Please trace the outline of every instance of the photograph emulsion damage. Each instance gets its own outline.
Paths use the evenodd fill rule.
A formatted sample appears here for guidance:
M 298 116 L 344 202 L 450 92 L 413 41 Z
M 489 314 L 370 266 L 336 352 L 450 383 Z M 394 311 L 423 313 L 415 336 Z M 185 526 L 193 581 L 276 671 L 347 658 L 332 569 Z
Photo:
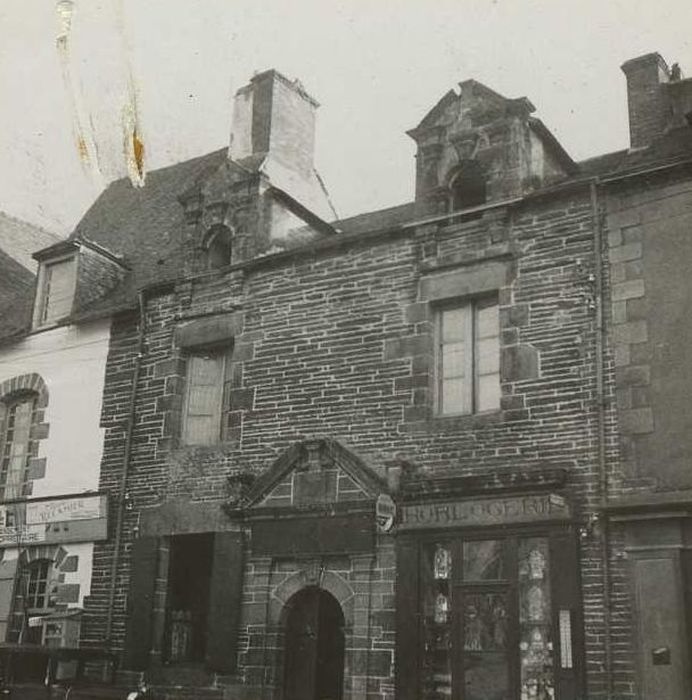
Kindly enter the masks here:
M 692 338 L 692 96 L 691 10 L 683 3 L 507 2 L 502 0 L 298 3 L 6 0 L 0 8 L 3 149 L 0 164 L 0 695 L 16 698 L 207 700 L 686 700 L 692 691 L 692 437 L 688 351 Z

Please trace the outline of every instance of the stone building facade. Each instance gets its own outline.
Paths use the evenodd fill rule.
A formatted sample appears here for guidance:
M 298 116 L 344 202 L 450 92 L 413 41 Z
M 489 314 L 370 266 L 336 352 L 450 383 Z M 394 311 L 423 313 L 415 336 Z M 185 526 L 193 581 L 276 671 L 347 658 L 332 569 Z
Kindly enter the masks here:
M 299 84 L 271 71 L 257 75 L 237 94 L 231 148 L 148 174 L 144 188 L 113 182 L 81 221 L 72 240 L 85 241 L 122 264 L 77 311 L 84 318 L 111 318 L 101 417 L 104 445 L 99 488 L 112 496 L 109 539 L 95 545 L 90 595 L 86 598 L 81 644 L 120 655 L 122 684 L 144 675 L 162 696 L 342 700 L 654 698 L 664 685 L 673 699 L 687 697 L 687 655 L 686 501 L 672 492 L 685 486 L 685 380 L 669 366 L 684 353 L 685 248 L 692 147 L 687 82 L 655 53 L 626 63 L 633 148 L 576 164 L 523 99 L 508 99 L 471 79 L 443 97 L 409 134 L 417 144 L 415 202 L 343 220 L 333 220 L 327 194 L 312 165 L 316 103 Z M 662 590 L 671 606 L 664 615 L 641 597 Z M 666 396 L 676 396 L 675 411 L 664 408 Z

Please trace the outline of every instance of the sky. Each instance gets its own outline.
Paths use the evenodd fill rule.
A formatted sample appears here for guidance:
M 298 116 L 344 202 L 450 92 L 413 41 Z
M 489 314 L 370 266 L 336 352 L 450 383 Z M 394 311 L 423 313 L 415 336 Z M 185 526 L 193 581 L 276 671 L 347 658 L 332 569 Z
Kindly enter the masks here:
M 257 72 L 273 67 L 299 81 L 321 103 L 317 116 L 316 164 L 341 218 L 412 200 L 414 184 L 414 143 L 404 132 L 417 125 L 431 107 L 461 81 L 472 77 L 508 97 L 527 96 L 566 150 L 577 160 L 628 147 L 625 80 L 619 66 L 628 59 L 654 50 L 692 76 L 692 2 L 686 0 L 309 0 L 0 0 L 0 210 L 66 236 L 108 183 L 132 171 L 132 155 L 123 145 L 134 124 L 145 151 L 145 171 L 169 165 L 228 145 L 233 94 Z

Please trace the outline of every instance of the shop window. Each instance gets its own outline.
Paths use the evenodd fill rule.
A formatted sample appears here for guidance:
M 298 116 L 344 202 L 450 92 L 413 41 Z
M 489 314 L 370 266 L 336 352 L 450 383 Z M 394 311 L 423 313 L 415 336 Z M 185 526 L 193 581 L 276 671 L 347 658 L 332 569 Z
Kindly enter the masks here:
M 197 534 L 171 537 L 170 561 L 168 578 L 167 609 L 166 658 L 169 663 L 201 662 L 205 658 L 207 639 L 207 630 L 213 551 L 213 534 Z
M 485 173 L 476 161 L 465 161 L 450 181 L 449 190 L 451 212 L 484 204 L 487 198 Z
M 35 318 L 35 325 L 39 326 L 50 325 L 69 315 L 72 307 L 76 284 L 76 262 L 74 258 L 69 258 L 52 262 L 43 263 L 39 275 L 39 288 L 37 296 L 37 306 Z
M 429 541 L 422 544 L 420 565 L 421 599 L 423 630 L 421 697 L 426 699 L 456 697 L 457 688 L 463 687 L 465 700 L 486 700 L 490 698 L 525 697 L 554 698 L 553 605 L 551 601 L 549 541 L 547 537 L 511 537 L 506 539 Z
M 25 495 L 28 479 L 29 462 L 35 450 L 34 442 L 31 436 L 31 430 L 35 420 L 37 397 L 35 393 L 28 393 L 4 402 L 3 410 L 4 418 L 0 434 L 1 461 L 0 468 L 0 496 L 4 501 L 19 498 Z
M 441 415 L 469 414 L 497 410 L 500 404 L 500 377 L 499 318 L 497 297 L 484 297 L 449 306 L 441 307 L 437 313 L 436 403 L 437 413 Z
M 232 235 L 230 230 L 226 226 L 218 225 L 211 228 L 207 235 L 206 241 L 207 259 L 208 265 L 210 269 L 217 269 L 222 268 L 231 264 L 232 244 Z
M 195 352 L 188 355 L 186 395 L 184 408 L 182 437 L 185 444 L 194 445 L 211 445 L 220 441 L 225 379 L 226 352 L 213 350 Z

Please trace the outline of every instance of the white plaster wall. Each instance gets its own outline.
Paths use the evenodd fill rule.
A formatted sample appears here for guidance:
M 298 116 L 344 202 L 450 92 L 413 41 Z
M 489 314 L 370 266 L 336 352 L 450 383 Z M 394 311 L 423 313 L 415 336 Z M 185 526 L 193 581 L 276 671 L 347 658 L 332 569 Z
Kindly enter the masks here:
M 74 555 L 78 556 L 78 562 L 77 571 L 73 572 L 64 572 L 64 584 L 79 584 L 79 598 L 77 603 L 70 603 L 68 607 L 83 607 L 84 603 L 84 598 L 90 594 L 90 590 L 93 559 L 93 551 L 94 547 L 93 543 L 88 542 L 86 543 L 67 543 L 59 545 L 66 551 L 68 557 Z M 11 561 L 16 560 L 20 550 L 14 549 L 6 549 L 3 553 L 3 561 Z
M 39 457 L 46 457 L 46 471 L 44 479 L 35 480 L 31 498 L 80 492 L 98 489 L 100 465 L 103 446 L 103 431 L 99 426 L 106 360 L 108 351 L 110 322 L 106 320 L 78 326 L 60 327 L 31 335 L 12 345 L 0 347 L 0 382 L 15 376 L 35 372 L 42 377 L 48 389 L 49 399 L 44 419 L 49 425 L 49 436 L 39 442 Z

